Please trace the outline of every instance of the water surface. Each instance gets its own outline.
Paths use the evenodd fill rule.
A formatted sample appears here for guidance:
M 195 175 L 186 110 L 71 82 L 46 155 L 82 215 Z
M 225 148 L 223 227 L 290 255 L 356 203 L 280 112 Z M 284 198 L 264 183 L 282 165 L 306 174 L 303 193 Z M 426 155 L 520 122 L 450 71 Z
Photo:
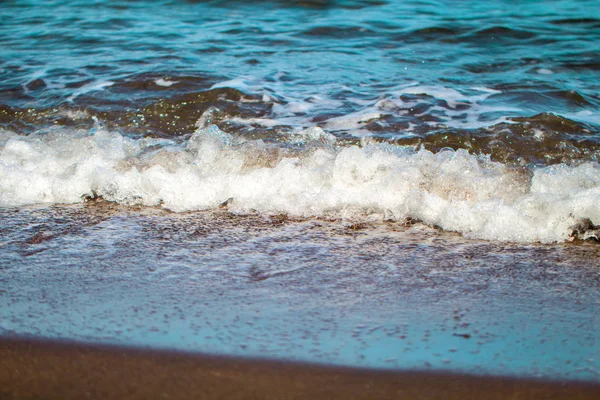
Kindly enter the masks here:
M 597 1 L 408 1 L 272 1 L 226 1 L 93 2 L 3 1 L 0 31 L 0 276 L 1 332 L 185 349 L 195 351 L 375 367 L 433 369 L 598 381 L 600 295 L 597 242 L 600 219 L 600 22 Z

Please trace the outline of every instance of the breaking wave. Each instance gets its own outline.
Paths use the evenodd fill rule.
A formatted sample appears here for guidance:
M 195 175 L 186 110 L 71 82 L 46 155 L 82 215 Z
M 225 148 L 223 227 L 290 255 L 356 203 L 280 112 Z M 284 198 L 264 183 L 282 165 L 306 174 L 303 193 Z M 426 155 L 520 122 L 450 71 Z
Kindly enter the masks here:
M 177 212 L 227 207 L 228 211 L 236 214 L 259 213 L 269 214 L 284 213 L 290 216 L 375 221 L 393 221 L 416 220 L 473 238 L 503 241 L 530 242 L 555 242 L 567 240 L 573 233 L 573 226 L 582 219 L 600 221 L 600 166 L 594 160 L 576 165 L 558 164 L 535 168 L 518 167 L 493 161 L 487 156 L 470 153 L 466 150 L 442 149 L 436 152 L 364 139 L 357 145 L 345 143 L 317 127 L 290 134 L 280 143 L 247 139 L 224 132 L 214 125 L 203 126 L 190 136 L 174 138 L 132 138 L 98 125 L 90 131 L 59 127 L 48 132 L 22 135 L 6 130 L 0 132 L 0 205 L 5 207 L 38 204 L 76 203 L 99 197 L 125 205 L 159 206 Z

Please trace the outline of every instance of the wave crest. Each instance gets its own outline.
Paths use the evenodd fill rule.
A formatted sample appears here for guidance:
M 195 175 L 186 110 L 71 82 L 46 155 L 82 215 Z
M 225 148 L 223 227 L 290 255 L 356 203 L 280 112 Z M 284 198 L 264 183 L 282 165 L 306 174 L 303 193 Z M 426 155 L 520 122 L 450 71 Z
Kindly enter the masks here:
M 554 242 L 569 239 L 570 229 L 579 217 L 600 220 L 600 167 L 595 161 L 573 166 L 562 164 L 535 169 L 515 168 L 463 150 L 442 149 L 437 152 L 365 140 L 359 145 L 347 145 L 318 128 L 312 128 L 289 136 L 284 144 L 245 139 L 226 133 L 214 126 L 199 129 L 188 139 L 132 138 L 98 127 L 91 132 L 61 128 L 45 134 L 22 136 L 6 131 L 0 132 L 0 206 L 15 206 L 39 203 L 76 203 L 98 195 L 107 200 L 129 205 L 159 206 L 178 212 L 216 208 L 225 203 L 231 213 L 245 214 L 257 212 L 268 214 L 284 213 L 297 217 L 317 217 L 380 220 L 416 219 L 469 237 L 493 240 L 528 242 Z

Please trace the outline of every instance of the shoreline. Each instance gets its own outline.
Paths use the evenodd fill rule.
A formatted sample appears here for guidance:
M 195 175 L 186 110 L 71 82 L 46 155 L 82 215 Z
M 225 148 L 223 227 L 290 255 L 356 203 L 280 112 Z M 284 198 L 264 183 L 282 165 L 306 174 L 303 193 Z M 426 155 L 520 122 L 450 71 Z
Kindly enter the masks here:
M 308 398 L 315 399 L 362 399 L 383 398 L 406 399 L 506 399 L 600 399 L 600 383 L 575 381 L 553 381 L 507 377 L 481 376 L 442 372 L 374 370 L 279 361 L 257 360 L 171 351 L 20 337 L 0 338 L 0 399 L 68 399 L 91 398 L 138 399 L 157 398 L 180 399 L 282 399 Z
M 2 212 L 6 234 L 0 257 L 4 281 L 11 283 L 2 287 L 0 314 L 2 334 L 77 340 L 248 357 L 280 355 L 288 359 L 362 367 L 405 370 L 451 370 L 463 373 L 539 377 L 597 382 L 600 360 L 592 357 L 599 344 L 595 333 L 600 272 L 590 261 L 598 257 L 600 247 L 589 245 L 514 245 L 471 240 L 421 225 L 381 224 L 362 229 L 347 228 L 340 222 L 269 220 L 261 216 L 231 217 L 223 213 L 168 214 L 134 210 L 66 206 Z

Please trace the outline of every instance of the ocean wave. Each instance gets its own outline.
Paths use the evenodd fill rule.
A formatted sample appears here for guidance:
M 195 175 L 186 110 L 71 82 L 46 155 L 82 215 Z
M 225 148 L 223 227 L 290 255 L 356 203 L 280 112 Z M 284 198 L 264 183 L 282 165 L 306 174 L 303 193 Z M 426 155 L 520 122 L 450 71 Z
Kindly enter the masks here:
M 396 220 L 415 219 L 446 230 L 459 232 L 467 237 L 491 240 L 525 242 L 556 242 L 568 239 L 579 219 L 600 220 L 600 166 L 595 162 L 585 162 L 578 165 L 557 164 L 534 169 L 516 168 L 464 150 L 442 149 L 438 152 L 364 140 L 359 145 L 348 145 L 316 127 L 288 135 L 285 143 L 271 143 L 260 140 L 251 140 L 229 134 L 212 125 L 202 126 L 190 137 L 169 139 L 128 137 L 99 125 L 90 131 L 64 128 L 22 136 L 6 130 L 0 131 L 0 205 L 5 207 L 42 203 L 49 204 L 82 202 L 95 197 L 127 205 L 159 206 L 177 212 L 208 209 L 226 206 L 230 212 L 239 214 L 258 213 L 270 214 L 283 213 L 293 216 L 358 220 Z

